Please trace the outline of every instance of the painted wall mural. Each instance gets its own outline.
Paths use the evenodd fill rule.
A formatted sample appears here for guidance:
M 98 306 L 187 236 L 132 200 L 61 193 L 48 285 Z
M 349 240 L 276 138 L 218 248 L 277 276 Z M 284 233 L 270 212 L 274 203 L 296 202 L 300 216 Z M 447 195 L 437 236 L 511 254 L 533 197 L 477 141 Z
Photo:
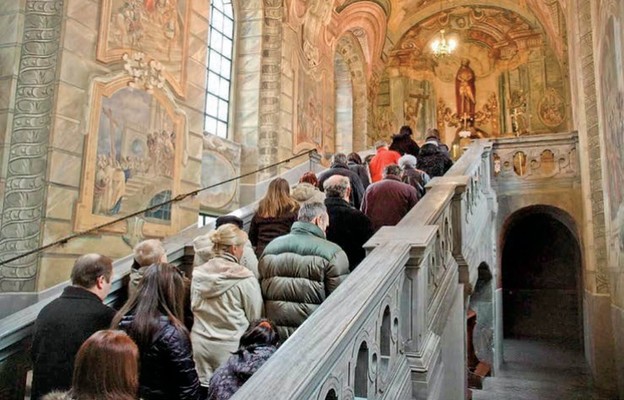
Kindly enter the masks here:
M 223 184 L 220 183 L 240 175 L 241 167 L 241 159 L 242 145 L 219 137 L 215 135 L 207 134 L 204 137 L 202 157 L 201 186 L 202 188 L 214 185 L 220 184 L 212 189 L 201 192 L 198 196 L 202 208 L 206 210 L 216 210 L 235 209 L 239 202 L 235 201 L 238 188 L 238 181 L 234 181 Z
M 603 143 L 605 156 L 603 169 L 607 175 L 605 182 L 608 196 L 607 223 L 610 227 L 609 250 L 609 266 L 620 270 L 624 270 L 624 72 L 622 68 L 624 57 L 624 31 L 622 27 L 624 20 L 624 6 L 619 2 L 604 0 L 600 3 L 601 21 L 605 34 L 600 35 L 599 58 L 599 64 L 598 69 L 601 73 L 600 87 L 602 102 L 603 133 L 604 137 Z M 616 284 L 614 288 L 616 292 L 623 289 Z M 618 293 L 621 299 L 622 293 Z
M 102 4 L 100 26 L 97 49 L 97 59 L 105 63 L 116 62 L 122 58 L 123 54 L 137 52 L 144 53 L 148 57 L 147 63 L 151 58 L 159 61 L 164 67 L 164 75 L 178 96 L 184 97 L 185 93 L 188 31 L 190 12 L 190 0 L 104 0 Z
M 123 77 L 107 83 L 99 81 L 94 82 L 92 111 L 88 133 L 83 184 L 76 222 L 76 229 L 81 230 L 119 218 L 140 210 L 166 201 L 178 194 L 185 132 L 185 119 L 168 96 L 161 90 L 146 91 L 128 86 L 131 81 L 131 77 Z M 146 221 L 144 231 L 147 235 L 160 236 L 175 230 L 175 206 L 168 205 L 147 212 L 142 216 Z M 125 227 L 113 225 L 110 230 L 124 232 Z

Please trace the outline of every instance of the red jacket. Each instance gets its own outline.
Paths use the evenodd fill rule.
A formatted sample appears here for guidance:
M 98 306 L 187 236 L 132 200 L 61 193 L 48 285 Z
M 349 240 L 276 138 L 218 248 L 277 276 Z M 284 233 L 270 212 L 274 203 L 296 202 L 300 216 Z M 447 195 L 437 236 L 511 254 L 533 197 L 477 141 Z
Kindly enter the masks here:
M 377 149 L 377 154 L 370 160 L 369 168 L 371 176 L 371 180 L 373 183 L 381 180 L 383 171 L 386 166 L 392 164 L 398 164 L 398 161 L 401 156 L 398 152 L 392 150 L 388 150 L 385 146 L 381 148 Z

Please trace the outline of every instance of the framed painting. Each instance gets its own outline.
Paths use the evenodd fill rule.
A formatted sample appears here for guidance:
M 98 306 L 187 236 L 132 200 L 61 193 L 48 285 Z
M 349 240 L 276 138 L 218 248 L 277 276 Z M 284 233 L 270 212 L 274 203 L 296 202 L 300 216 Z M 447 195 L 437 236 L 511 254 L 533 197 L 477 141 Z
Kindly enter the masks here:
M 167 95 L 158 89 L 150 93 L 145 90 L 129 87 L 130 76 L 107 83 L 95 81 L 93 85 L 91 111 L 88 127 L 83 168 L 82 188 L 75 219 L 75 229 L 81 231 L 109 222 L 171 199 L 180 193 L 180 170 L 182 161 L 186 124 L 186 119 Z M 143 233 L 148 236 L 162 237 L 177 232 L 177 205 L 169 204 L 141 214 L 144 220 Z M 125 233 L 126 223 L 108 226 L 103 230 Z
M 146 61 L 156 60 L 164 66 L 164 77 L 170 84 L 176 94 L 181 97 L 185 96 L 187 51 L 188 47 L 188 35 L 190 16 L 190 0 L 102 0 L 102 5 L 96 57 L 98 61 L 107 63 L 120 61 L 125 53 L 130 54 L 139 52 L 145 54 Z

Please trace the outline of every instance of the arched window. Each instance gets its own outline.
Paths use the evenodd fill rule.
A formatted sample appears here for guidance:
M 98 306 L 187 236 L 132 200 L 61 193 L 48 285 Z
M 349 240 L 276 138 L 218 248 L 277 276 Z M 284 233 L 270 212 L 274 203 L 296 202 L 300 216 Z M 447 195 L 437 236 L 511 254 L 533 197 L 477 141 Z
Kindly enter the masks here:
M 208 36 L 209 43 L 207 55 L 207 76 L 204 131 L 222 137 L 227 137 L 229 117 L 230 96 L 233 54 L 234 22 L 233 8 L 230 0 L 211 0 L 210 21 Z
M 171 203 L 170 203 L 144 213 L 146 218 L 151 218 L 168 221 L 171 220 Z M 158 193 L 150 200 L 149 207 L 151 207 L 171 200 L 171 190 L 167 190 Z

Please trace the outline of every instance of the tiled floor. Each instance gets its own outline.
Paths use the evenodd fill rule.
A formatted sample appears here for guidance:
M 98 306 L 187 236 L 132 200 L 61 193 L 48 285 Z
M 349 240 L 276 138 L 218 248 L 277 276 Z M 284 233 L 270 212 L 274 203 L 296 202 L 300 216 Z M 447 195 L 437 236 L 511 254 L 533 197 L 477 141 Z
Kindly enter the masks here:
M 587 370 L 586 363 L 580 350 L 573 350 L 557 344 L 525 340 L 516 340 L 506 339 L 504 345 L 504 355 L 505 363 L 497 376 L 486 378 L 483 390 L 473 390 L 473 400 L 613 400 L 612 397 L 600 393 L 592 387 L 590 376 Z

